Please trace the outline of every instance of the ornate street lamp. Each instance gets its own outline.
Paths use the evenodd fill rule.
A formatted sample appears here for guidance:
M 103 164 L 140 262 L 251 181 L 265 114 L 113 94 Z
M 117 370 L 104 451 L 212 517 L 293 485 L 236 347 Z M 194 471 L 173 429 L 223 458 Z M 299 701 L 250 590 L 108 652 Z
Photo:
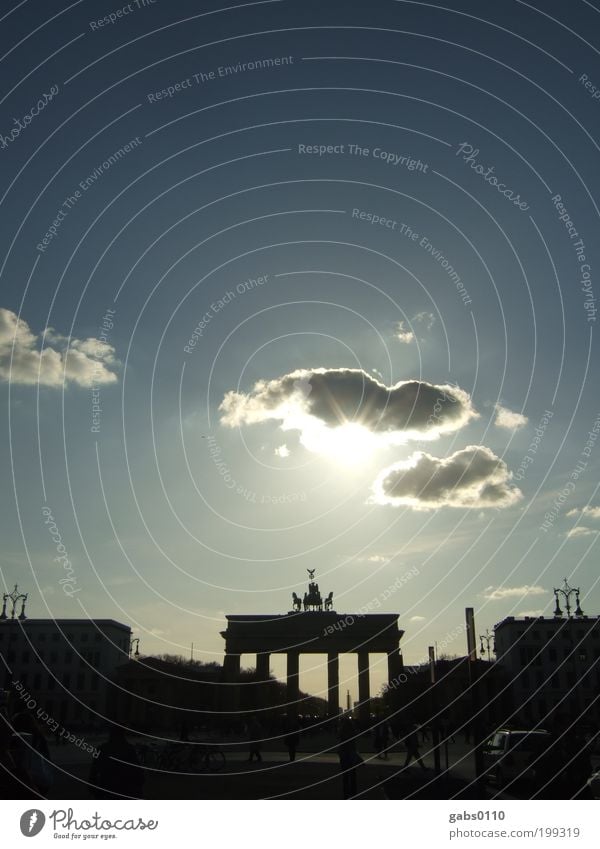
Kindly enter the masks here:
M 129 657 L 133 656 L 136 660 L 139 659 L 140 654 L 139 650 L 139 646 L 140 638 L 135 638 L 131 640 L 129 648 Z M 132 651 L 135 643 L 135 653 Z
M 555 596 L 556 604 L 554 614 L 555 617 L 562 617 L 563 613 L 559 601 L 559 594 L 563 596 L 565 603 L 567 617 L 571 618 L 571 609 L 570 598 L 574 593 L 576 600 L 576 607 L 574 615 L 577 617 L 583 616 L 584 614 L 580 606 L 580 588 L 570 587 L 570 586 L 566 577 L 564 580 L 564 587 L 560 588 L 554 588 L 553 591 Z
M 489 632 L 489 629 L 486 628 L 486 633 L 483 635 L 479 635 L 480 641 L 480 652 L 482 657 L 486 657 L 485 656 L 487 652 L 488 662 L 491 662 L 491 650 L 495 653 L 494 634 Z
M 15 617 L 16 607 L 19 601 L 21 602 L 21 612 L 18 618 L 21 621 L 26 619 L 25 610 L 25 604 L 28 598 L 28 594 L 19 593 L 17 584 L 15 584 L 14 589 L 10 594 L 6 593 L 3 594 L 3 605 L 2 612 L 0 615 L 0 620 L 4 620 L 8 619 L 6 612 L 6 607 L 8 600 L 11 604 L 11 614 L 10 619 L 14 621 Z

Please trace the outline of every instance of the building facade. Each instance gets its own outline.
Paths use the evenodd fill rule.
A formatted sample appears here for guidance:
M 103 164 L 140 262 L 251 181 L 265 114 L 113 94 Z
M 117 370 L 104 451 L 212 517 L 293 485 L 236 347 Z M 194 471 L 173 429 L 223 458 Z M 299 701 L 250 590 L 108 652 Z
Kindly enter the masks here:
M 498 664 L 504 667 L 511 682 L 513 714 L 506 719 L 509 723 L 552 725 L 561 720 L 575 721 L 596 726 L 600 720 L 600 617 L 581 616 L 570 617 L 508 617 L 495 626 L 495 651 Z
M 102 724 L 106 715 L 107 682 L 117 667 L 128 660 L 131 643 L 131 627 L 109 619 L 14 619 L 0 620 L 0 658 L 5 689 L 30 695 L 41 709 L 63 726 L 72 728 Z M 18 709 L 18 696 L 13 696 L 16 700 L 13 709 Z

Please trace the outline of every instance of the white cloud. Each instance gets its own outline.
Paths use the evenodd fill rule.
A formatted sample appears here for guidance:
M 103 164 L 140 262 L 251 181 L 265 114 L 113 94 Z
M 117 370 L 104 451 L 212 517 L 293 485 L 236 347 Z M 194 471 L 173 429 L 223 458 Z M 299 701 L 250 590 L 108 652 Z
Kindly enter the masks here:
M 281 458 L 286 458 L 290 456 L 290 451 L 285 443 L 280 446 L 274 450 L 275 455 Z
M 574 508 L 567 512 L 567 517 L 572 517 L 576 516 L 580 514 L 587 517 L 591 519 L 600 519 L 600 507 L 596 507 L 587 505 L 582 508 Z
M 497 427 L 514 430 L 519 429 L 525 426 L 528 422 L 528 418 L 520 413 L 514 412 L 499 404 L 495 404 L 496 419 L 494 423 Z
M 396 325 L 396 338 L 401 342 L 405 344 L 409 344 L 415 341 L 416 337 L 415 332 L 408 326 L 404 320 L 399 320 Z M 427 331 L 431 330 L 435 322 L 435 316 L 429 312 L 421 311 L 412 318 L 409 323 L 412 326 L 419 324 L 423 325 Z
M 48 327 L 42 337 L 33 333 L 26 322 L 8 309 L 0 308 L 0 380 L 14 384 L 35 385 L 57 388 L 73 383 L 84 388 L 117 382 L 117 375 L 110 369 L 117 365 L 114 348 L 110 345 L 92 338 L 84 339 L 66 338 Z
M 375 554 L 368 557 L 366 561 L 373 563 L 385 563 L 389 562 L 390 558 L 386 556 L 382 555 Z
M 547 590 L 538 585 L 525 585 L 518 587 L 496 587 L 490 586 L 485 589 L 482 594 L 487 600 L 502 600 L 506 598 L 520 597 L 532 595 L 542 595 L 547 593 Z
M 302 444 L 310 450 L 320 454 L 325 446 L 334 449 L 343 437 L 349 437 L 358 452 L 365 451 L 375 443 L 380 446 L 405 444 L 410 439 L 430 440 L 459 429 L 478 416 L 467 393 L 456 386 L 432 384 L 416 380 L 403 381 L 388 387 L 361 369 L 318 369 L 301 369 L 271 380 L 259 380 L 249 393 L 227 392 L 219 408 L 222 424 L 231 428 L 273 420 L 278 421 L 283 431 L 294 429 L 300 431 Z
M 569 530 L 566 534 L 567 538 L 574 538 L 590 536 L 594 536 L 600 533 L 599 529 L 594 529 L 581 525 L 579 525 Z
M 416 339 L 415 335 L 413 331 L 407 329 L 404 321 L 398 321 L 396 328 L 396 338 L 404 344 L 408 344 L 412 343 Z
M 413 615 L 415 616 L 410 617 L 409 621 L 414 622 L 420 622 L 425 621 L 425 617 L 417 615 Z
M 485 446 L 471 445 L 445 458 L 438 458 L 423 452 L 417 452 L 406 461 L 396 463 L 382 471 L 374 483 L 372 502 L 397 506 L 408 506 L 416 510 L 428 510 L 445 506 L 463 508 L 506 507 L 512 505 L 522 497 L 521 491 L 509 483 L 512 476 L 504 462 Z

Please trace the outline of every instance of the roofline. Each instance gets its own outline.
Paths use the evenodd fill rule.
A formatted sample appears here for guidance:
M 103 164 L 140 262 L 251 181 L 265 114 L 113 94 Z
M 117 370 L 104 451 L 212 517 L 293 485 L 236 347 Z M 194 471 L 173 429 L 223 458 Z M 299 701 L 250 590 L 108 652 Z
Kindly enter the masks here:
M 22 620 L 16 617 L 13 619 L 0 620 L 0 626 L 4 623 L 8 624 L 13 623 L 17 623 L 22 627 L 29 624 L 49 626 L 50 625 L 61 626 L 88 625 L 105 626 L 109 625 L 129 631 L 131 631 L 131 627 L 111 619 L 72 619 L 70 618 L 58 619 L 26 618 Z
M 560 624 L 564 625 L 566 622 L 571 621 L 576 623 L 593 622 L 600 620 L 600 614 L 593 616 L 586 615 L 577 617 L 573 616 L 567 617 L 550 616 L 528 617 L 519 617 L 509 616 L 504 618 L 494 625 L 494 630 L 506 624 L 517 624 L 534 623 L 538 622 L 546 624 Z

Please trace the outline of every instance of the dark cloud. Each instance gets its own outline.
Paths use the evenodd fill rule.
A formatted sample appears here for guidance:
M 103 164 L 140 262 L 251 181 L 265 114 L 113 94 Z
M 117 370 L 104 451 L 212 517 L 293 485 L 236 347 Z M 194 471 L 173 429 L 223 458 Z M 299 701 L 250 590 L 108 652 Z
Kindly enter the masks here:
M 260 380 L 249 393 L 227 392 L 220 407 L 222 424 L 232 427 L 260 422 L 272 419 L 281 421 L 283 428 L 303 430 L 316 421 L 332 429 L 350 423 L 358 424 L 396 444 L 412 439 L 435 439 L 441 434 L 458 430 L 478 415 L 472 406 L 470 396 L 457 386 L 436 385 L 423 381 L 414 380 L 402 381 L 389 388 L 361 369 L 301 369 L 270 381 Z
M 510 484 L 512 476 L 503 460 L 499 459 L 488 447 L 471 445 L 445 458 L 437 458 L 423 452 L 415 453 L 408 461 L 397 463 L 382 471 L 375 482 L 373 499 L 376 503 L 411 507 L 418 510 L 428 510 L 446 506 L 463 508 L 508 507 L 523 497 L 521 491 Z

